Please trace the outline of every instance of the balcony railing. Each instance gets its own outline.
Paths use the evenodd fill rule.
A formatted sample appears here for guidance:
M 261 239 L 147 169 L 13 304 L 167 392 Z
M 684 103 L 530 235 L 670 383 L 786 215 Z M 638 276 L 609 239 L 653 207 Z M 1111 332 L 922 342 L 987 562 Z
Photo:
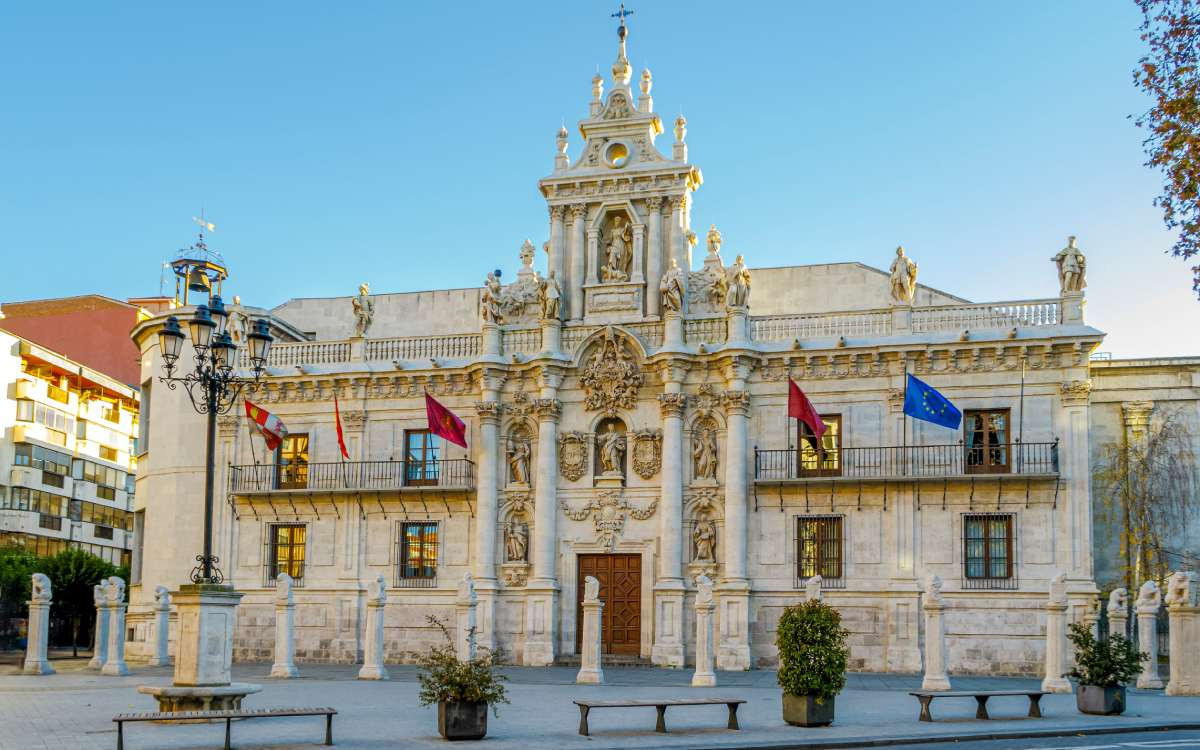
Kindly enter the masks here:
M 258 493 L 293 490 L 334 492 L 345 491 L 370 491 L 416 489 L 466 490 L 474 488 L 474 465 L 470 459 L 461 458 L 429 461 L 395 461 L 327 462 L 300 464 L 268 464 L 231 466 L 230 487 L 233 493 Z
M 840 478 L 866 480 L 917 478 L 942 478 L 977 475 L 1057 475 L 1059 471 L 1058 440 L 1051 442 L 1008 443 L 977 446 L 960 443 L 940 445 L 860 447 L 829 450 L 820 454 L 808 449 L 755 450 L 755 477 L 757 481 L 774 481 Z

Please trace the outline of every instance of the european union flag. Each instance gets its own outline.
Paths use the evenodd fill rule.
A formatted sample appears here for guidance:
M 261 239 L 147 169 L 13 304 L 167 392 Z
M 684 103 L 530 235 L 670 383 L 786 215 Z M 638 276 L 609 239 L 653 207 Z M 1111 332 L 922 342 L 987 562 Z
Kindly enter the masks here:
M 909 416 L 956 430 L 961 425 L 961 412 L 952 403 L 936 390 L 911 374 L 908 373 L 904 406 L 904 413 Z

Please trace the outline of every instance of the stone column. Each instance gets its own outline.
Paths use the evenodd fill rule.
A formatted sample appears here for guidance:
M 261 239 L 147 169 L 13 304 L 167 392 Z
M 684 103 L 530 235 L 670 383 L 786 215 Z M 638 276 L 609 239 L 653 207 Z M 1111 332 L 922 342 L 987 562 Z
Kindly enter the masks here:
M 566 210 L 565 206 L 560 205 L 550 207 L 551 226 L 550 231 L 550 256 L 548 260 L 548 270 L 553 270 L 561 285 L 566 283 L 566 248 L 564 244 L 564 217 Z
M 933 575 L 927 579 L 921 605 L 924 612 L 925 625 L 924 673 L 921 690 L 942 691 L 951 689 L 947 671 L 948 657 L 944 620 L 945 602 L 941 591 L 943 583 L 939 576 Z
M 727 417 L 727 444 L 726 448 L 724 570 L 719 596 L 721 633 L 717 656 L 718 667 L 724 670 L 747 670 L 751 667 L 749 622 L 750 584 L 746 576 L 748 497 L 747 457 L 748 451 L 749 392 L 745 390 L 750 368 L 749 359 L 734 357 L 726 366 L 729 389 L 722 395 Z
M 687 397 L 681 392 L 682 380 L 686 373 L 686 360 L 668 360 L 662 364 L 661 371 L 665 391 L 659 398 L 663 429 L 659 518 L 659 537 L 660 551 L 658 576 L 654 586 L 655 608 L 655 635 L 652 650 L 652 663 L 660 666 L 683 667 L 685 662 L 683 636 L 683 612 L 685 587 L 682 575 L 683 543 L 683 460 L 682 417 Z
M 153 654 L 149 662 L 149 666 L 166 666 L 170 664 L 169 649 L 170 597 L 168 589 L 160 585 L 155 587 L 154 620 L 154 632 L 155 644 Z
M 294 662 L 295 643 L 294 638 L 294 614 L 295 608 L 292 577 L 282 572 L 277 575 L 275 598 L 275 629 L 274 662 L 270 674 L 274 678 L 293 678 L 298 676 L 298 670 Z
M 526 584 L 525 597 L 526 603 L 524 661 L 525 666 L 548 666 L 554 662 L 558 627 L 557 532 L 558 499 L 557 494 L 557 427 L 562 408 L 556 398 L 562 375 L 558 368 L 547 367 L 542 369 L 540 396 L 534 403 L 538 419 L 538 446 L 534 509 L 533 576 Z
M 367 616 L 365 632 L 363 664 L 357 676 L 361 680 L 389 680 L 390 677 L 384 663 L 384 621 L 387 598 L 385 581 L 383 575 L 377 575 L 376 580 L 369 582 L 367 596 Z
M 105 604 L 108 614 L 108 632 L 109 640 L 106 660 L 100 673 L 107 676 L 124 676 L 130 674 L 124 659 L 125 641 L 125 618 L 126 612 L 125 591 L 126 583 L 118 577 L 109 577 L 105 590 L 106 600 Z
M 1195 572 L 1179 571 L 1168 579 L 1165 601 L 1169 617 L 1169 659 L 1170 675 L 1165 691 L 1166 695 L 1200 695 L 1200 583 Z
M 646 227 L 645 224 L 638 223 L 633 225 L 633 254 L 630 281 L 634 283 L 643 283 L 645 279 L 643 254 L 645 250 Z
M 581 651 L 581 666 L 576 679 L 577 684 L 604 684 L 604 679 L 601 658 L 601 620 L 604 603 L 598 599 L 600 581 L 591 576 L 586 576 L 584 586 L 585 592 L 582 604 L 583 616 Z
M 567 315 L 571 321 L 580 321 L 584 317 L 583 286 L 586 274 L 585 246 L 586 204 L 581 203 L 570 206 L 572 219 L 569 281 L 564 281 L 564 288 L 567 289 L 568 305 Z
M 1158 644 L 1157 621 L 1159 609 L 1161 605 L 1161 594 L 1156 583 L 1150 580 L 1143 583 L 1139 590 L 1136 602 L 1136 613 L 1138 632 L 1138 649 L 1148 655 L 1141 662 L 1142 670 L 1137 679 L 1136 686 L 1142 689 L 1161 689 L 1163 685 L 1158 668 Z
M 1061 506 L 1062 519 L 1069 535 L 1067 539 L 1071 579 L 1090 582 L 1092 578 L 1092 523 L 1090 483 L 1089 425 L 1088 408 L 1091 380 L 1076 380 L 1061 384 L 1061 421 L 1056 418 L 1055 423 L 1065 425 L 1064 435 L 1059 447 L 1059 460 L 1066 500 Z
M 697 590 L 695 608 L 696 630 L 696 666 L 691 682 L 692 687 L 715 687 L 717 683 L 714 668 L 714 634 L 713 615 L 715 608 L 713 593 L 713 582 L 703 574 L 696 579 Z
M 685 232 L 685 216 L 687 199 L 686 194 L 671 199 L 670 246 L 671 256 L 675 258 L 680 268 L 684 270 L 685 274 L 691 269 L 690 260 Z
M 1066 615 L 1068 607 L 1066 584 L 1066 573 L 1060 572 L 1050 581 L 1050 590 L 1046 607 L 1047 615 L 1045 661 L 1045 673 L 1042 685 L 1042 691 L 1050 693 L 1072 693 L 1072 686 L 1064 675 L 1067 671 L 1066 659 L 1068 642 L 1066 637 L 1067 629 Z
M 648 215 L 648 234 L 646 252 L 646 266 L 647 298 L 646 313 L 648 318 L 656 318 L 660 315 L 661 303 L 659 286 L 663 271 L 661 205 L 663 200 L 659 197 L 651 197 L 646 200 L 646 208 Z
M 478 646 L 491 650 L 495 649 L 495 618 L 499 589 L 496 572 L 496 536 L 498 524 L 499 492 L 499 477 L 498 466 L 500 441 L 499 430 L 502 409 L 499 403 L 499 391 L 504 381 L 504 373 L 499 370 L 484 370 L 482 374 L 482 400 L 475 404 L 480 426 L 480 437 L 476 446 L 475 460 L 478 474 L 476 491 L 477 499 L 474 546 L 474 577 L 478 600 L 476 642 Z
M 31 675 L 48 675 L 55 674 L 56 670 L 50 665 L 47 656 L 49 613 L 52 597 L 51 583 L 48 577 L 40 573 L 34 573 L 32 577 L 32 594 L 28 605 L 27 646 L 22 672 Z
M 1106 609 L 1109 624 L 1108 631 L 1109 635 L 1119 635 L 1129 639 L 1128 622 L 1128 612 L 1127 589 L 1118 587 L 1111 592 Z
M 94 604 L 96 611 L 94 630 L 93 656 L 88 664 L 88 668 L 101 669 L 107 657 L 108 627 L 107 611 L 104 606 L 105 602 L 104 586 L 96 583 L 93 587 Z
M 473 575 L 468 571 L 458 586 L 455 608 L 456 618 L 456 653 L 458 660 L 464 662 L 473 660 L 476 655 L 476 615 L 477 599 Z

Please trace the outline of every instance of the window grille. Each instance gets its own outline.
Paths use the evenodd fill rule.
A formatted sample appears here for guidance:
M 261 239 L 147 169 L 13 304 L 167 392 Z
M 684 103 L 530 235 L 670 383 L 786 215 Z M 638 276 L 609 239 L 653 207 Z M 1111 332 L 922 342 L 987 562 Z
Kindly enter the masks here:
M 295 586 L 303 585 L 306 556 L 306 548 L 307 528 L 305 524 L 272 524 L 268 526 L 264 571 L 264 587 L 275 587 L 278 573 L 287 573 L 292 579 Z
M 822 588 L 843 588 L 845 584 L 843 570 L 844 558 L 843 516 L 838 515 L 812 515 L 796 517 L 795 557 L 797 588 L 802 586 L 814 575 L 822 576 Z
M 962 518 L 963 528 L 963 589 L 1002 589 L 1009 590 L 1017 588 L 1014 560 L 1014 516 L 1010 514 L 964 514 Z
M 435 588 L 437 584 L 437 576 L 440 530 L 438 521 L 408 521 L 399 523 L 399 531 L 396 542 L 395 588 Z

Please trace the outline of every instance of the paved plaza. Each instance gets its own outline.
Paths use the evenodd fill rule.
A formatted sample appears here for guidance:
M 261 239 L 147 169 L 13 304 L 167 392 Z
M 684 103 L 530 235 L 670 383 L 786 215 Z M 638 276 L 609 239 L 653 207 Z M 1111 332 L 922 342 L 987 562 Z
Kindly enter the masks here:
M 1040 732 L 1067 734 L 1098 730 L 1127 731 L 1146 726 L 1187 725 L 1200 729 L 1200 698 L 1167 698 L 1159 692 L 1130 690 L 1129 710 L 1120 717 L 1085 717 L 1076 711 L 1073 695 L 1046 695 L 1042 702 L 1045 719 L 1027 719 L 1025 698 L 994 698 L 988 703 L 993 721 L 975 720 L 975 702 L 969 699 L 934 701 L 935 724 L 917 722 L 918 704 L 906 691 L 919 688 L 920 676 L 853 674 L 838 701 L 835 726 L 818 730 L 786 726 L 780 718 L 780 695 L 773 670 L 718 674 L 719 688 L 689 688 L 691 671 L 633 667 L 605 668 L 606 686 L 575 686 L 575 668 L 507 668 L 511 705 L 501 707 L 500 718 L 490 717 L 485 747 L 501 749 L 559 748 L 740 747 L 776 748 L 830 743 L 865 744 L 908 737 L 919 740 Z M 117 735 L 111 717 L 117 713 L 155 710 L 153 701 L 135 691 L 137 685 L 170 683 L 171 668 L 133 667 L 129 677 L 103 677 L 85 668 L 86 660 L 55 660 L 56 676 L 23 677 L 9 664 L 0 665 L 0 749 L 114 749 Z M 341 748 L 447 747 L 436 733 L 436 708 L 418 706 L 417 668 L 390 664 L 391 682 L 359 682 L 355 665 L 300 665 L 302 678 L 291 680 L 268 679 L 270 664 L 234 664 L 234 680 L 263 684 L 263 692 L 247 698 L 246 707 L 331 706 L 340 711 L 334 723 L 334 742 Z M 724 705 L 668 709 L 666 736 L 653 733 L 655 714 L 653 708 L 593 710 L 589 721 L 592 737 L 578 736 L 578 711 L 572 699 L 660 698 L 727 695 L 748 701 L 739 712 L 742 732 L 726 731 Z M 320 717 L 245 721 L 233 725 L 233 745 L 240 748 L 316 748 L 324 736 Z M 126 727 L 127 748 L 201 748 L 221 746 L 223 726 L 133 724 Z M 1037 680 L 1002 678 L 954 678 L 954 689 L 1037 689 Z

